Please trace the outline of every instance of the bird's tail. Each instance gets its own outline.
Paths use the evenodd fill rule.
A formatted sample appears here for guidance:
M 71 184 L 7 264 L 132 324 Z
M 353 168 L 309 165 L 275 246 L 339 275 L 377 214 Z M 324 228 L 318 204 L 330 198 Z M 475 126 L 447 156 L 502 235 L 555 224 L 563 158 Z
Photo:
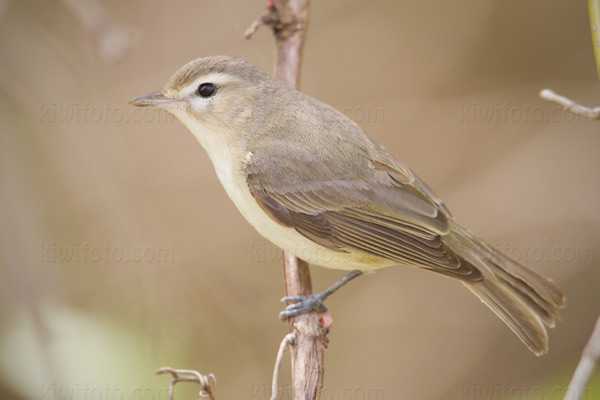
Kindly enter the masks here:
M 460 225 L 453 223 L 452 233 L 444 238 L 444 242 L 458 255 L 467 262 L 480 270 L 482 277 L 479 281 L 463 282 L 477 297 L 501 318 L 520 339 L 538 356 L 546 353 L 548 346 L 548 339 L 546 327 L 554 327 L 555 323 L 559 318 L 558 310 L 565 305 L 565 297 L 556 285 L 518 262 L 509 258 L 491 246 L 477 238 Z

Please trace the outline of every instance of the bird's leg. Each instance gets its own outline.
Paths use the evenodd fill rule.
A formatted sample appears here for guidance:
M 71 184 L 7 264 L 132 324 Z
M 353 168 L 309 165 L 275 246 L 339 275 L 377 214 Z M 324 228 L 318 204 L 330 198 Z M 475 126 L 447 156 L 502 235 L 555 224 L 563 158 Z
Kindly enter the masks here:
M 358 276 L 362 275 L 362 271 L 358 270 L 354 270 L 335 283 L 324 291 L 320 293 L 308 296 L 286 296 L 281 299 L 282 302 L 293 301 L 297 302 L 287 306 L 286 309 L 279 314 L 280 319 L 284 320 L 294 316 L 306 313 L 314 310 L 318 313 L 323 313 L 327 311 L 327 307 L 323 303 L 324 300 L 343 286 Z

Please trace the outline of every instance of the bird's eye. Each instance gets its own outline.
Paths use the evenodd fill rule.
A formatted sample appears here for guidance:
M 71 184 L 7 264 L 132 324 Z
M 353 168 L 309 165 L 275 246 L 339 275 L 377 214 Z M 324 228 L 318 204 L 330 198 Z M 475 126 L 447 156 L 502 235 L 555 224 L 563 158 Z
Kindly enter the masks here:
M 217 89 L 215 85 L 211 83 L 203 83 L 201 84 L 200 84 L 197 90 L 198 95 L 199 95 L 206 98 L 210 97 L 215 94 Z

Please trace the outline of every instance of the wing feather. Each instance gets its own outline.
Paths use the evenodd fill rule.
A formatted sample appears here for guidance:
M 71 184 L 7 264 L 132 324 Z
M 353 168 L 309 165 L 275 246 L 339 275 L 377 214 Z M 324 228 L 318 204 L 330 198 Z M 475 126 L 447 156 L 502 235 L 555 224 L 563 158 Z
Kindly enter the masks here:
M 248 186 L 255 199 L 270 216 L 284 226 L 292 227 L 305 237 L 329 249 L 340 252 L 357 251 L 399 263 L 417 266 L 467 281 L 477 281 L 481 279 L 480 271 L 459 257 L 441 240 L 449 231 L 448 215 L 439 199 L 430 197 L 428 188 L 422 188 L 406 167 L 398 168 L 380 162 L 372 163 L 362 171 L 363 176 L 354 176 L 350 179 L 331 179 L 331 169 L 326 179 L 315 179 L 313 170 L 308 174 L 301 173 L 305 165 L 290 165 L 294 160 L 285 160 L 285 165 L 281 165 L 283 158 L 263 157 L 254 153 L 246 162 L 245 167 Z M 312 179 L 302 179 L 302 175 L 309 175 Z

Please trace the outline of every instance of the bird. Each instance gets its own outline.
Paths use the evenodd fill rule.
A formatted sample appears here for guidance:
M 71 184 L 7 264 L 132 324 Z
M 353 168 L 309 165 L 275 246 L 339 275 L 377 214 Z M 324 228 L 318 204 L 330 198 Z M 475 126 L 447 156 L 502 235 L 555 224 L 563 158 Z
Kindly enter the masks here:
M 554 327 L 566 298 L 554 283 L 497 250 L 458 223 L 439 197 L 409 168 L 397 160 L 347 116 L 328 105 L 294 89 L 242 58 L 221 55 L 198 58 L 181 67 L 159 91 L 130 100 L 132 106 L 162 108 L 176 117 L 188 128 L 208 154 L 220 183 L 243 217 L 265 238 L 280 248 L 311 264 L 350 271 L 347 281 L 363 273 L 395 265 L 417 267 L 450 277 L 462 283 L 499 317 L 535 355 L 546 354 L 548 347 L 547 328 Z M 305 301 L 293 305 L 282 315 L 289 316 L 311 309 L 324 310 L 321 301 L 329 292 L 319 297 L 286 299 Z

